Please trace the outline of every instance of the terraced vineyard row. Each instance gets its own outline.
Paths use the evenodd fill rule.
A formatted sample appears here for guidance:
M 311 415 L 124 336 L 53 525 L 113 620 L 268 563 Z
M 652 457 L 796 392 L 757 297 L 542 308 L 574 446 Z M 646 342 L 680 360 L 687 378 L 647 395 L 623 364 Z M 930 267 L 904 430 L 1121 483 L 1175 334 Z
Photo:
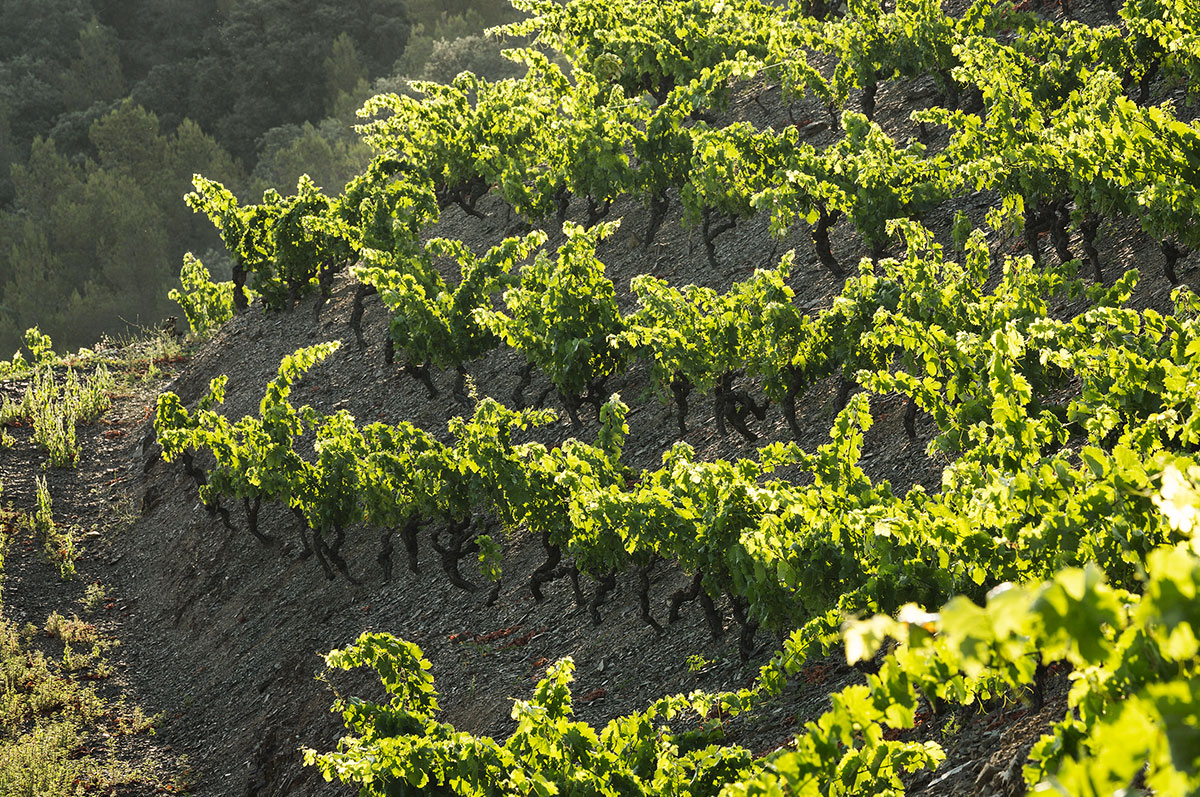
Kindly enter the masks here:
M 208 508 L 233 528 L 226 501 L 241 500 L 251 533 L 264 500 L 288 507 L 329 579 L 358 569 L 341 555 L 348 532 L 374 526 L 386 579 L 397 532 L 415 569 L 423 529 L 456 587 L 478 589 L 460 565 L 475 558 L 497 597 L 504 566 L 497 530 L 540 538 L 547 560 L 527 577 L 534 596 L 553 578 L 591 576 L 594 620 L 618 570 L 638 572 L 642 619 L 660 629 L 647 592 L 649 570 L 664 561 L 696 578 L 672 599 L 667 619 L 695 600 L 713 623 L 723 600 L 741 627 L 743 656 L 761 627 L 788 639 L 750 688 L 665 698 L 598 731 L 571 719 L 569 661 L 554 664 L 530 701 L 516 702 L 517 731 L 503 744 L 437 722 L 434 682 L 416 645 L 376 633 L 327 656 L 329 667 L 375 667 L 390 697 L 385 705 L 349 698 L 339 704 L 351 733 L 335 752 L 308 751 L 308 762 L 370 794 L 881 794 L 902 792 L 905 773 L 940 763 L 938 744 L 897 740 L 923 702 L 933 710 L 1032 684 L 1061 661 L 1075 670 L 1070 714 L 1032 751 L 1027 783 L 1072 793 L 1113 793 L 1140 779 L 1163 795 L 1200 789 L 1189 746 L 1198 662 L 1192 613 L 1200 565 L 1192 538 L 1199 499 L 1200 297 L 1180 286 L 1169 313 L 1130 307 L 1138 273 L 1108 279 L 1094 243 L 1101 218 L 1131 221 L 1162 245 L 1166 278 L 1197 236 L 1200 128 L 1145 100 L 1155 75 L 1191 80 L 1197 60 L 1193 7 L 1127 2 L 1113 26 L 1051 21 L 983 0 L 955 18 L 925 0 L 878 6 L 852 2 L 844 15 L 795 4 L 786 11 L 749 0 L 646 3 L 523 2 L 530 19 L 511 28 L 537 46 L 513 54 L 530 68 L 525 78 L 489 83 L 464 73 L 451 86 L 417 85 L 418 97 L 378 96 L 365 107 L 362 133 L 381 155 L 333 199 L 303 180 L 295 196 L 244 207 L 221 186 L 198 177 L 190 201 L 214 220 L 237 262 L 231 302 L 244 308 L 247 284 L 268 309 L 286 308 L 348 266 L 361 285 L 352 324 L 361 344 L 361 303 L 374 291 L 391 314 L 390 347 L 434 396 L 430 368 L 458 370 L 461 398 L 468 363 L 504 345 L 528 363 L 511 409 L 490 398 L 450 424 L 452 443 L 407 423 L 361 425 L 345 411 L 324 415 L 290 403 L 293 384 L 337 345 L 310 346 L 285 359 L 255 414 L 235 421 L 219 413 L 225 382 L 219 377 L 193 411 L 166 393 L 154 422 L 166 459 L 182 461 Z M 624 315 L 595 247 L 617 224 L 604 219 L 617 199 L 634 196 L 651 210 L 640 243 L 650 245 L 676 197 L 715 264 L 719 234 L 760 213 L 781 238 L 803 218 L 821 265 L 845 278 L 829 232 L 846 217 L 875 257 L 863 260 L 827 310 L 801 311 L 788 284 L 793 254 L 722 292 L 641 275 L 632 282 L 639 307 Z M 839 411 L 825 446 L 768 443 L 752 458 L 704 462 L 682 441 L 640 475 L 622 464 L 626 406 L 604 384 L 641 359 L 661 394 L 674 397 L 681 435 L 694 389 L 714 395 L 716 424 L 755 439 L 745 420 L 766 410 L 735 379 L 754 381 L 800 438 L 796 399 L 814 383 L 840 373 Z M 882 661 L 867 682 L 832 695 L 832 709 L 799 733 L 791 749 L 761 758 L 721 741 L 722 719 L 762 707 L 813 652 L 844 644 L 850 658 Z M 929 450 L 945 460 L 940 492 L 914 487 L 902 497 L 859 467 L 863 432 L 871 425 L 870 395 L 906 396 L 908 433 L 922 410 L 938 428 Z M 450 205 L 473 215 L 492 193 L 531 223 L 556 217 L 565 241 L 552 256 L 541 231 L 507 239 L 486 253 L 424 233 Z M 800 128 L 717 123 L 735 86 L 753 81 L 826 110 L 839 136 L 823 149 L 805 142 Z M 918 129 L 948 127 L 946 146 L 899 145 L 872 120 L 879 84 L 924 75 L 932 76 L 944 105 L 912 114 Z M 920 221 L 922 214 L 976 191 L 996 192 L 988 224 L 1024 234 L 1029 254 L 1000 261 L 963 214 L 955 222 L 953 259 Z M 520 442 L 526 429 L 555 420 L 550 410 L 524 409 L 531 368 L 548 378 L 577 429 L 587 403 L 600 421 L 595 444 Z M 1066 320 L 1050 309 L 1061 298 L 1082 299 L 1083 311 Z M 451 286 L 435 268 L 438 257 L 456 260 L 462 277 Z M 1044 262 L 1038 234 L 1049 233 L 1057 262 Z M 1077 230 L 1084 258 L 1070 251 Z

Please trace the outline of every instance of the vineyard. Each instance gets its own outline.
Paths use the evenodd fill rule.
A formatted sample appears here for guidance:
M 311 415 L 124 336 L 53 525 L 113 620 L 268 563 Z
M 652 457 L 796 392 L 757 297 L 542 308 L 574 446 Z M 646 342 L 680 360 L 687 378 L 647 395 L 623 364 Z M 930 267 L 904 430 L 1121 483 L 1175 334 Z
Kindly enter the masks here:
M 290 197 L 269 190 L 256 205 L 198 174 L 186 203 L 212 221 L 234 260 L 232 283 L 218 283 L 189 255 L 175 298 L 201 345 L 117 448 L 140 511 L 105 566 L 141 603 L 126 624 L 141 669 L 174 674 L 136 682 L 197 766 L 196 794 L 529 795 L 1198 794 L 1200 641 L 1200 296 L 1193 290 L 1200 237 L 1200 132 L 1193 89 L 1200 66 L 1200 10 L 1175 0 L 1090 4 L 867 2 L 512 0 L 525 19 L 500 29 L 525 76 L 492 82 L 469 74 L 368 100 L 358 132 L 378 155 L 340 194 L 303 177 Z M 49 342 L 0 369 L 31 384 L 27 405 L 5 404 L 0 423 L 38 428 L 33 390 L 55 391 L 38 364 Z

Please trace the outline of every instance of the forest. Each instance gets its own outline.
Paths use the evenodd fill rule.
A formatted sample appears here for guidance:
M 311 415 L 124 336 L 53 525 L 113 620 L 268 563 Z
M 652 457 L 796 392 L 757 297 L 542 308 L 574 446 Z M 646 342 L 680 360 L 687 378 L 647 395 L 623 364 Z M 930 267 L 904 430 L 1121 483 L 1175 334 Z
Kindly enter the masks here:
M 514 69 L 482 31 L 515 17 L 508 4 L 474 0 L 351 0 L 192 0 L 0 0 L 0 352 L 14 352 L 25 329 L 36 326 L 70 349 L 153 324 L 180 311 L 168 298 L 185 253 L 193 252 L 217 275 L 228 274 L 229 262 L 211 225 L 182 202 L 196 172 L 218 179 L 242 196 L 257 197 L 270 188 L 291 194 L 302 172 L 327 191 L 336 192 L 370 160 L 370 151 L 354 134 L 355 111 L 372 93 L 402 88 L 411 78 L 449 80 L 463 69 L 502 78 Z

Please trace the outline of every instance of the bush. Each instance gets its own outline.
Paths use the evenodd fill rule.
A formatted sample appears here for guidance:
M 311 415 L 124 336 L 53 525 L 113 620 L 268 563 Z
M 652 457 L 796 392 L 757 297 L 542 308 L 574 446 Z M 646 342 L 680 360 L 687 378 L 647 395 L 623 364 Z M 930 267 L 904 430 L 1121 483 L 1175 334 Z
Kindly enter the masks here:
M 207 337 L 234 315 L 233 294 L 233 282 L 216 283 L 212 281 L 210 271 L 190 252 L 185 254 L 180 276 L 182 290 L 172 288 L 168 297 L 181 306 L 187 318 L 193 334 L 197 337 Z

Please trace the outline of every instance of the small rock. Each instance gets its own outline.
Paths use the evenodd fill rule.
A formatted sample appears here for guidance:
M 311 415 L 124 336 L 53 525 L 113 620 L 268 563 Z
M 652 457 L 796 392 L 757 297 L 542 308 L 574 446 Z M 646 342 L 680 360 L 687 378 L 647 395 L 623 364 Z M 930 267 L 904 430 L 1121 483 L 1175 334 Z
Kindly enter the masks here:
M 929 99 L 933 99 L 939 97 L 939 92 L 935 86 L 928 86 L 913 91 L 907 94 L 906 99 L 908 102 L 915 103 Z
M 812 137 L 828 129 L 828 124 L 820 121 L 814 121 L 800 127 L 800 132 L 803 137 Z

